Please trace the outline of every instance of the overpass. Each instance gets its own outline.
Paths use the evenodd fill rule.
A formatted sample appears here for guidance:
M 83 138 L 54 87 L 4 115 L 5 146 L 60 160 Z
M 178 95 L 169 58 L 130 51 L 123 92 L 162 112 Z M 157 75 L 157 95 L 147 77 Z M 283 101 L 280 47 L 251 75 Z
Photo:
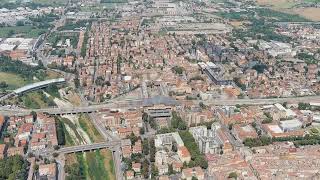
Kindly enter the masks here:
M 52 84 L 60 84 L 65 82 L 65 79 L 63 78 L 59 78 L 57 79 L 52 79 L 38 82 L 30 84 L 27 85 L 17 89 L 10 93 L 4 96 L 0 97 L 0 101 L 2 101 L 17 95 L 21 94 L 34 90 L 40 89 L 48 86 Z
M 155 101 L 148 99 L 141 99 L 129 100 L 117 101 L 104 104 L 92 105 L 88 105 L 76 107 L 55 108 L 57 107 L 38 109 L 18 109 L 20 110 L 0 108 L 0 112 L 4 115 L 14 115 L 15 113 L 22 114 L 28 114 L 33 111 L 40 113 L 45 113 L 51 115 L 78 114 L 76 113 L 90 113 L 99 112 L 100 110 L 111 109 L 134 108 L 138 108 L 147 106 L 151 106 L 154 104 L 169 103 L 166 105 L 173 104 L 170 102 L 165 102 L 161 100 Z M 288 102 L 289 103 L 297 103 L 301 102 L 308 103 L 320 103 L 320 96 L 307 96 L 303 97 L 299 97 L 279 98 L 254 99 L 228 99 L 230 100 L 217 99 L 209 101 L 193 100 L 184 100 L 185 102 L 190 101 L 196 104 L 202 101 L 205 105 L 220 106 L 233 106 L 238 104 L 241 105 L 266 105 L 271 104 Z
M 119 141 L 111 141 L 107 142 L 97 143 L 83 145 L 73 146 L 61 148 L 60 149 L 55 151 L 56 153 L 67 154 L 79 152 L 89 151 L 94 150 L 106 148 L 108 148 L 110 149 L 118 146 L 122 143 Z
M 17 89 L 13 91 L 13 93 L 18 94 L 20 94 L 30 91 L 43 88 L 52 84 L 57 84 L 66 82 L 64 78 L 59 78 L 57 79 L 52 79 L 38 82 L 27 85 Z

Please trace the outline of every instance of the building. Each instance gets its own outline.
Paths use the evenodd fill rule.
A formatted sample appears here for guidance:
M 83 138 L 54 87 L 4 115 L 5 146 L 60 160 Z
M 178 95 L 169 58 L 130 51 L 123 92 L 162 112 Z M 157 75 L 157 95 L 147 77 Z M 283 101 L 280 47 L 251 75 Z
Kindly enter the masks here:
M 156 152 L 155 157 L 155 164 L 159 172 L 159 175 L 162 175 L 167 173 L 168 171 L 168 156 L 167 152 L 163 150 L 160 150 Z
M 284 132 L 282 128 L 277 124 L 262 124 L 262 128 L 265 133 L 269 136 L 274 138 L 281 137 L 299 136 L 303 136 L 304 135 L 304 131 L 301 129 L 297 130 L 289 131 Z
M 216 130 L 220 128 L 221 127 L 217 124 L 213 124 L 211 129 L 209 131 L 206 126 L 202 126 L 192 127 L 189 129 L 189 131 L 193 136 L 195 140 L 198 145 L 199 149 L 201 153 L 219 153 L 222 145 L 222 143 L 218 137 L 217 134 Z
M 301 121 L 297 119 L 292 119 L 294 120 L 290 120 L 280 121 L 280 125 L 279 125 L 284 132 L 292 131 L 301 129 L 302 127 L 302 123 Z
M 156 135 L 155 142 L 155 146 L 158 150 L 158 148 L 168 147 L 170 150 L 174 141 L 178 146 L 179 147 L 184 146 L 184 144 L 180 136 L 177 132 L 173 132 L 173 133 L 160 134 Z
M 52 164 L 39 165 L 39 179 L 56 180 L 57 178 L 57 168 L 55 163 L 50 163 Z
M 132 170 L 136 173 L 140 173 L 141 171 L 141 163 L 134 163 L 133 161 L 132 166 Z
M 126 171 L 126 179 L 129 180 L 135 179 L 134 178 L 134 172 L 130 170 L 131 171 Z
M 24 154 L 24 147 L 10 147 L 9 149 L 8 147 L 7 156 L 21 155 L 22 157 Z
M 232 131 L 232 132 L 237 139 L 242 142 L 247 138 L 257 138 L 258 136 L 257 132 L 256 131 L 250 124 L 246 125 L 243 125 L 237 124 L 233 126 Z
M 189 151 L 185 146 L 180 146 L 182 147 L 178 147 L 178 154 L 181 161 L 184 162 L 189 163 L 191 160 L 191 155 Z
M 192 168 L 183 169 L 182 171 L 182 175 L 181 178 L 184 179 L 188 180 L 192 180 L 193 177 L 198 179 L 199 180 L 204 180 L 204 171 L 200 168 L 202 167 L 194 167 Z

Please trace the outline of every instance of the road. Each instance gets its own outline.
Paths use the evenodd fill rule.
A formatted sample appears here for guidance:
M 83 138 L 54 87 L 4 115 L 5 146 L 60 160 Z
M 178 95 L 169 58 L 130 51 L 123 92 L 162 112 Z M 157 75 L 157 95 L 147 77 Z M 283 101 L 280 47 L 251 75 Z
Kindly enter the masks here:
M 121 148 L 120 150 L 121 141 L 120 139 L 112 135 L 105 127 L 105 126 L 96 115 L 97 114 L 91 113 L 93 114 L 89 114 L 89 116 L 91 120 L 95 127 L 103 137 L 106 140 L 104 141 L 109 141 L 117 143 L 111 148 L 113 155 L 113 160 L 114 162 L 116 179 L 119 180 L 123 180 L 123 173 L 121 169 Z M 79 94 L 82 106 L 88 106 L 89 104 L 87 100 L 85 99 L 84 95 L 80 92 Z M 89 107 L 84 107 L 87 108 Z
M 56 158 L 57 165 L 58 175 L 58 180 L 64 180 L 65 178 L 65 173 L 64 169 L 65 163 L 65 158 L 64 154 L 60 154 L 58 158 Z
M 136 108 L 143 107 L 143 99 L 129 99 L 131 100 L 113 101 L 108 102 L 110 103 L 105 104 L 91 105 L 85 104 L 79 107 L 61 108 L 51 107 L 53 108 L 33 109 L 14 109 L 0 108 L 0 112 L 4 115 L 28 114 L 33 111 L 40 113 L 57 114 L 66 114 L 86 112 L 96 112 L 102 109 L 113 109 Z M 303 102 L 307 103 L 314 102 L 320 102 L 320 96 L 307 96 L 305 97 L 301 97 L 279 98 L 257 99 L 245 99 L 223 100 L 219 99 L 208 101 L 192 100 L 192 102 L 196 104 L 202 101 L 205 105 L 228 106 L 233 106 L 238 104 L 241 105 L 264 105 L 271 104 L 288 102 L 289 103 L 296 103 Z M 189 100 L 184 100 L 187 101 Z
M 56 153 L 63 154 L 67 154 L 77 152 L 82 152 L 92 150 L 94 150 L 106 148 L 111 148 L 109 149 L 119 146 L 121 142 L 119 141 L 109 141 L 107 142 L 97 143 L 81 145 L 67 147 L 61 148 L 60 149 L 55 151 Z

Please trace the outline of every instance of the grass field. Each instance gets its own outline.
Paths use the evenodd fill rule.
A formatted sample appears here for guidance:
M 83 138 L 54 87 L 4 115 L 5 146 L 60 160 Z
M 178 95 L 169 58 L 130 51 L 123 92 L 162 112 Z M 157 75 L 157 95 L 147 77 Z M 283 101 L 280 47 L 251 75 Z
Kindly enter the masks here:
M 0 79 L 1 83 L 3 81 L 7 83 L 8 85 L 7 90 L 13 90 L 20 87 L 25 85 L 31 82 L 27 80 L 18 75 L 11 73 L 4 72 L 0 72 Z
M 114 165 L 113 159 L 111 151 L 106 149 L 101 149 L 103 150 L 100 150 L 101 155 L 104 157 L 104 164 L 106 171 L 107 169 L 108 176 L 110 180 L 116 180 L 115 174 Z
M 36 82 L 22 77 L 18 74 L 17 74 L 6 72 L 0 72 L 0 82 L 6 82 L 8 85 L 8 87 L 0 88 L 0 90 L 13 90 L 21 87 L 31 83 L 32 83 Z M 58 73 L 51 71 L 46 71 L 46 75 L 45 79 L 53 79 L 61 77 L 62 76 Z
M 47 74 L 46 79 L 54 79 L 62 77 L 60 76 L 62 75 L 56 72 L 51 70 L 47 70 L 46 73 Z
M 80 167 L 79 169 L 77 168 L 75 169 L 81 170 L 81 174 L 85 176 L 80 179 L 102 180 L 115 180 L 114 167 L 112 159 L 112 152 L 106 149 L 102 149 L 104 150 L 99 150 L 90 152 L 71 154 L 66 155 L 66 167 Z
M 320 126 L 316 126 L 316 127 L 311 128 L 309 131 L 310 134 L 315 135 L 319 135 L 320 131 Z
M 42 91 L 34 91 L 36 92 L 31 92 L 24 95 L 21 98 L 23 102 L 23 105 L 28 108 L 35 109 L 42 108 L 46 108 L 52 105 L 53 101 L 51 98 L 47 98 L 43 93 Z
M 285 8 L 290 8 L 292 7 L 297 3 L 293 0 L 257 0 L 257 3 L 260 5 L 273 6 L 273 7 L 278 9 Z
M 101 135 L 94 126 L 90 120 L 90 118 L 85 114 L 81 114 L 79 118 L 79 123 L 81 128 L 87 133 L 91 140 L 91 141 L 96 142 L 101 142 L 103 141 L 103 137 Z
M 69 93 L 66 98 L 68 99 L 68 101 L 74 105 L 79 106 L 81 104 L 81 100 L 79 96 L 72 90 L 70 91 L 69 92 Z
M 60 5 L 66 5 L 68 1 L 66 0 L 31 0 L 35 3 L 49 5 L 55 6 Z
M 95 152 L 87 152 L 86 155 L 86 159 L 89 169 L 88 167 L 88 172 L 89 176 L 91 179 L 100 180 L 108 180 L 110 179 L 106 170 L 104 166 L 104 157 L 101 155 L 100 150 L 96 150 Z
M 302 16 L 308 19 L 315 21 L 320 21 L 320 8 L 309 7 L 305 8 L 299 8 L 293 7 L 299 3 L 300 2 L 293 0 L 257 0 L 257 2 L 259 5 L 271 7 L 273 9 L 278 11 L 287 13 L 292 14 L 297 14 Z M 320 0 L 305 0 L 305 2 L 320 2 Z
M 40 35 L 46 32 L 47 31 L 46 29 L 42 29 L 34 28 L 31 26 L 15 26 L 13 27 L 1 27 L 0 30 L 0 37 L 9 37 L 15 34 L 21 34 L 23 37 L 28 38 L 36 38 Z

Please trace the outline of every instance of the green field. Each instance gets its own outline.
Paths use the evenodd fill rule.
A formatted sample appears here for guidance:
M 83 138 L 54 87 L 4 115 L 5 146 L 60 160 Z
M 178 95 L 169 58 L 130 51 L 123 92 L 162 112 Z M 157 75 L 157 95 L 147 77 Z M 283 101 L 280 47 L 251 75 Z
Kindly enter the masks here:
M 66 157 L 66 164 L 65 168 L 67 173 L 66 179 L 80 179 L 103 180 L 115 180 L 114 166 L 112 158 L 112 154 L 110 150 L 104 149 L 100 150 L 98 150 L 91 152 L 80 153 L 72 154 L 68 154 Z
M 45 108 L 55 105 L 52 98 L 45 97 L 47 96 L 41 91 L 34 91 L 36 92 L 32 92 L 22 95 L 24 96 L 19 97 L 19 101 L 22 100 L 23 105 L 28 108 L 34 109 Z
M 66 0 L 32 0 L 32 2 L 45 5 L 57 6 L 58 5 L 66 5 L 68 1 Z
M 4 89 L 9 90 L 13 90 L 25 85 L 29 83 L 30 83 L 30 81 L 25 79 L 18 75 L 11 73 L 4 72 L 0 72 L 0 81 L 2 82 L 6 82 L 8 85 L 8 87 Z
M 90 120 L 90 118 L 85 114 L 81 114 L 79 118 L 79 123 L 81 128 L 87 133 L 90 138 L 92 142 L 101 142 L 103 141 L 103 137 L 101 135 L 94 126 Z
M 86 153 L 86 160 L 89 168 L 88 169 L 88 173 L 90 178 L 93 179 L 99 180 L 100 179 L 109 179 L 108 174 L 104 166 L 104 158 L 101 154 L 99 150 L 98 150 L 94 152 L 90 152 Z
M 28 38 L 36 38 L 47 31 L 46 29 L 42 29 L 34 28 L 31 26 L 16 26 L 12 27 L 0 27 L 0 37 L 4 38 L 7 37 L 11 37 L 12 35 L 21 34 L 23 37 Z

